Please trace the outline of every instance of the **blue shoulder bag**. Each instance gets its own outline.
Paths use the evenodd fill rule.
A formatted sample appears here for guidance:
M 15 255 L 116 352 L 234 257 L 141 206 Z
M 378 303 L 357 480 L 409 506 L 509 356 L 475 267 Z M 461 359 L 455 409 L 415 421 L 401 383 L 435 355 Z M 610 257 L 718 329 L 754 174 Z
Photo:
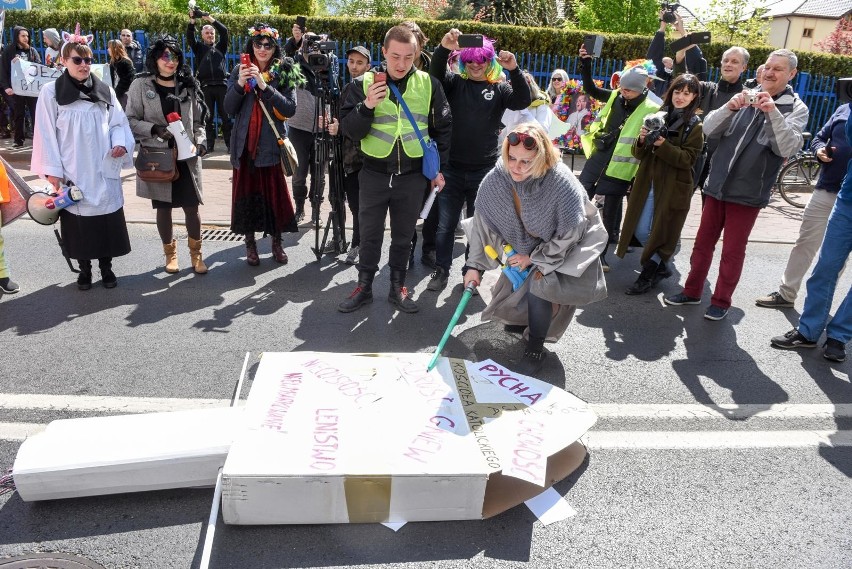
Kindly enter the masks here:
M 423 150 L 422 168 L 422 172 L 425 177 L 430 180 L 434 180 L 440 172 L 441 167 L 440 162 L 440 158 L 437 146 L 434 140 L 425 140 L 414 119 L 408 107 L 395 84 L 388 82 L 388 85 L 401 105 L 406 115 L 413 127 Z

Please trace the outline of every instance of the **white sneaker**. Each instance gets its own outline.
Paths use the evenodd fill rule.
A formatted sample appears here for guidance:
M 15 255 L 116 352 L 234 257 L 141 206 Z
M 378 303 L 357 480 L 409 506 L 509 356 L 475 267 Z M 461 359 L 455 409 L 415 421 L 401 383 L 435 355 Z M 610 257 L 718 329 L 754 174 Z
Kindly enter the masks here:
M 347 264 L 351 265 L 355 265 L 358 260 L 360 246 L 352 246 L 349 250 L 344 261 Z

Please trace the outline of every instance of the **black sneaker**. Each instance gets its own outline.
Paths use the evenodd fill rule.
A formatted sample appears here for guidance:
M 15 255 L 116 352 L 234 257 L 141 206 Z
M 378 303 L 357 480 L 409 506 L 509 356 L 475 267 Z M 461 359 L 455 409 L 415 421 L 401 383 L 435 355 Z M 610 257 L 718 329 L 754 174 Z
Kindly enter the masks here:
M 815 341 L 811 341 L 804 337 L 797 329 L 793 329 L 783 335 L 774 337 L 770 341 L 772 346 L 785 349 L 806 348 L 813 348 L 817 345 Z
M 711 304 L 705 312 L 704 317 L 706 319 L 714 321 L 718 321 L 724 319 L 728 313 L 728 309 L 717 306 Z
M 15 141 L 12 146 L 14 147 L 12 148 L 21 148 L 24 146 L 24 142 L 22 141 Z
M 794 306 L 794 302 L 784 299 L 780 292 L 774 291 L 765 296 L 758 297 L 755 302 L 757 306 L 772 308 L 789 308 Z
M 448 271 L 441 267 L 436 267 L 427 286 L 427 290 L 436 292 L 446 289 L 448 282 Z
M 3 277 L 5 278 L 0 278 L 0 291 L 4 294 L 15 294 L 19 292 L 20 288 L 18 284 L 13 281 L 8 277 Z
M 92 283 L 92 275 L 91 271 L 82 271 L 78 274 L 77 283 L 78 289 L 83 291 L 91 289 Z
M 664 302 L 669 305 L 677 306 L 686 305 L 695 305 L 700 304 L 701 300 L 700 298 L 692 297 L 686 295 L 682 293 L 680 293 L 668 297 L 664 297 Z
M 835 362 L 844 362 L 846 358 L 845 343 L 832 338 L 827 338 L 824 348 L 823 358 Z

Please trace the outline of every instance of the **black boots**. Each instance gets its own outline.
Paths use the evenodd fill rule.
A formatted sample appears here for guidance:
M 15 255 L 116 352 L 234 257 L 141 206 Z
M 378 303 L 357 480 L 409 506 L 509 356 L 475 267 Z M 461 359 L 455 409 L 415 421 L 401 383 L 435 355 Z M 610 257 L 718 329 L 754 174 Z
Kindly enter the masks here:
M 112 270 L 112 258 L 107 258 L 98 259 L 103 286 L 109 289 L 117 287 L 117 280 L 116 276 Z M 91 260 L 79 260 L 79 266 L 80 270 L 77 280 L 77 285 L 79 290 L 87 290 L 91 289 L 92 283 L 92 264 Z
M 296 202 L 295 216 L 297 224 L 301 223 L 304 219 L 305 215 L 305 208 L 304 210 L 305 201 L 304 199 L 298 200 L 297 198 Z
M 535 376 L 542 368 L 546 355 L 544 348 L 544 338 L 534 338 L 531 335 L 520 363 L 513 368 L 513 371 L 524 375 Z
M 101 274 L 103 286 L 108 289 L 115 288 L 117 285 L 117 280 L 116 276 L 112 270 L 112 258 L 99 258 L 99 269 Z
M 391 287 L 388 299 L 390 303 L 394 305 L 399 310 L 408 313 L 415 313 L 419 311 L 419 307 L 409 296 L 408 289 L 404 286 L 406 271 L 392 269 L 390 277 Z
M 654 275 L 652 281 L 652 286 L 656 286 L 660 282 L 665 279 L 671 277 L 673 273 L 665 261 L 660 261 L 657 270 Z
M 352 312 L 373 301 L 372 288 L 372 284 L 374 276 L 374 272 L 360 270 L 359 274 L 357 286 L 350 296 L 338 305 L 338 311 L 346 313 Z
M 91 260 L 79 260 L 79 265 L 80 271 L 77 280 L 77 285 L 79 290 L 87 290 L 91 289 L 92 281 L 92 265 Z
M 648 260 L 643 266 L 643 269 L 639 276 L 632 286 L 625 291 L 627 295 L 636 295 L 643 294 L 649 291 L 655 284 L 653 280 L 658 268 L 658 263 L 652 260 Z

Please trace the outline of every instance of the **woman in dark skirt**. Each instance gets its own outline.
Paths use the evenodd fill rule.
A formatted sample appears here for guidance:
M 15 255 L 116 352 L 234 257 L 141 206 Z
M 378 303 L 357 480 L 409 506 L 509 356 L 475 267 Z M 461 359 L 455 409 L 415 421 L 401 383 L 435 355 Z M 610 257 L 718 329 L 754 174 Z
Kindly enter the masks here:
M 137 195 L 151 200 L 156 213 L 157 228 L 161 239 L 166 260 L 165 271 L 176 274 L 179 270 L 176 241 L 173 236 L 172 209 L 181 207 L 184 212 L 192 267 L 195 273 L 202 274 L 208 272 L 201 253 L 201 225 L 199 206 L 202 202 L 201 157 L 206 154 L 205 118 L 207 111 L 200 85 L 184 65 L 184 57 L 177 40 L 169 35 L 153 43 L 149 50 L 146 61 L 147 72 L 136 77 L 129 90 L 126 111 L 132 130 L 143 147 L 158 149 L 175 147 L 174 135 L 167 129 L 168 122 L 166 118 L 170 113 L 179 113 L 184 130 L 195 147 L 197 155 L 177 162 L 179 176 L 174 182 L 148 182 L 137 177 Z
M 125 255 L 131 251 L 124 215 L 120 168 L 130 165 L 128 150 L 133 151 L 134 141 L 126 117 L 113 90 L 90 73 L 93 54 L 88 44 L 92 36 L 80 36 L 78 32 L 67 37 L 61 53 L 67 71 L 54 82 L 43 86 L 36 110 L 31 170 L 48 180 L 55 190 L 72 183 L 82 190 L 83 199 L 60 212 L 61 232 L 68 256 L 79 261 L 80 272 L 77 281 L 79 290 L 90 290 L 92 282 L 92 260 L 98 259 L 103 286 L 113 289 L 118 283 L 112 268 L 112 258 Z
M 254 232 L 272 236 L 272 256 L 277 263 L 287 263 L 288 259 L 281 242 L 281 233 L 298 231 L 292 202 L 281 163 L 281 157 L 275 131 L 281 136 L 285 134 L 284 120 L 294 115 L 296 107 L 294 88 L 306 82 L 298 66 L 289 58 L 282 58 L 278 32 L 266 24 L 259 23 L 249 30 L 249 40 L 243 51 L 250 58 L 250 63 L 236 66 L 231 73 L 225 98 L 225 111 L 235 117 L 230 141 L 231 161 L 233 169 L 231 232 L 245 235 L 247 263 L 252 266 L 260 264 Z M 270 120 L 275 124 L 275 130 L 270 125 Z

